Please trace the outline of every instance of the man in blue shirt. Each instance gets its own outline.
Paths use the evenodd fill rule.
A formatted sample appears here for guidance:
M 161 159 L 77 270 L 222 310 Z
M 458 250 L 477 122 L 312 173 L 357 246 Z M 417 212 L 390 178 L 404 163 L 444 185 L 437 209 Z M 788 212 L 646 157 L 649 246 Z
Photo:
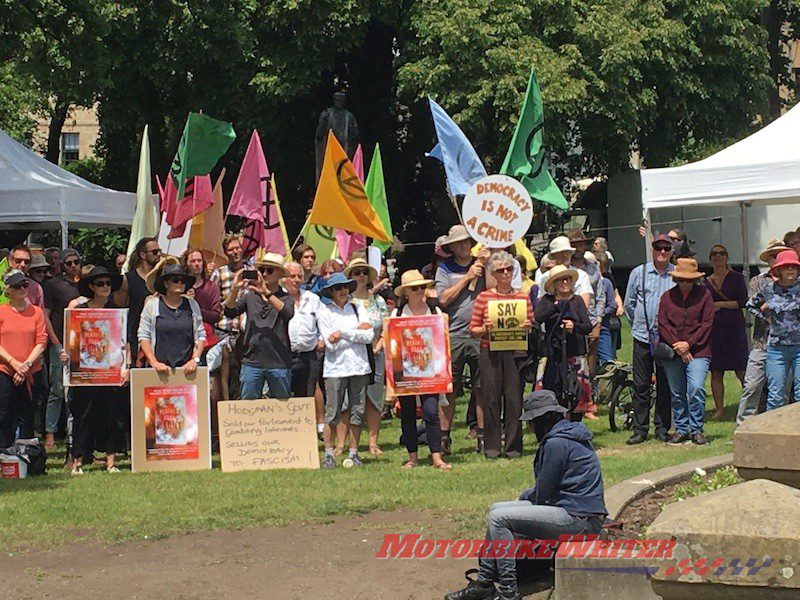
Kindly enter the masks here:
M 630 445 L 642 443 L 648 438 L 651 403 L 650 385 L 654 369 L 656 374 L 656 395 L 654 417 L 653 421 L 656 439 L 667 441 L 672 418 L 668 383 L 663 368 L 655 365 L 652 352 L 658 340 L 657 317 L 661 295 L 675 285 L 669 273 L 675 268 L 670 262 L 673 251 L 672 242 L 666 234 L 660 234 L 652 240 L 653 261 L 637 267 L 631 272 L 624 302 L 625 313 L 631 323 L 633 340 L 632 359 L 634 390 L 633 404 L 634 416 L 633 435 L 626 441 Z

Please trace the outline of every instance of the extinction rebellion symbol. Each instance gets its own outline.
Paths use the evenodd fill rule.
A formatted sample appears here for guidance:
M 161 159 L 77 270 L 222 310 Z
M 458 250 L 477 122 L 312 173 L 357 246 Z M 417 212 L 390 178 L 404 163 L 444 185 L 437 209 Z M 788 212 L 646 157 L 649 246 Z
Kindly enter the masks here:
M 358 177 L 348 159 L 342 159 L 338 164 L 336 169 L 337 183 L 341 192 L 348 200 L 357 201 L 363 201 L 368 200 Z

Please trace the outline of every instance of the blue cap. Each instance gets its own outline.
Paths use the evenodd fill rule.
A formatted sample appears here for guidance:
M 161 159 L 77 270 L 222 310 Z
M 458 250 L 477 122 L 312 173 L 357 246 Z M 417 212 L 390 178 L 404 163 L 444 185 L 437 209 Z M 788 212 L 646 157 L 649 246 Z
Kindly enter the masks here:
M 330 275 L 324 285 L 320 288 L 319 293 L 321 296 L 330 297 L 333 287 L 339 285 L 348 285 L 350 293 L 354 291 L 357 285 L 355 281 L 348 278 L 343 273 L 337 272 Z

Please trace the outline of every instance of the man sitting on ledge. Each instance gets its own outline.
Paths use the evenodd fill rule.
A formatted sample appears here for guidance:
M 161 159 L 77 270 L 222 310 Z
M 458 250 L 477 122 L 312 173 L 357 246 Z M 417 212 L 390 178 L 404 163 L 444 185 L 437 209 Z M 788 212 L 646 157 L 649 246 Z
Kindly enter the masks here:
M 555 540 L 566 534 L 598 535 L 607 514 L 600 465 L 591 441 L 593 435 L 583 423 L 566 421 L 563 416 L 567 409 L 559 405 L 552 391 L 540 390 L 526 396 L 521 420 L 532 420 L 539 445 L 534 461 L 535 487 L 524 490 L 517 501 L 495 503 L 489 510 L 486 539 L 491 542 L 505 540 L 511 543 L 517 537 L 532 539 Z M 478 577 L 461 590 L 447 594 L 444 600 L 521 600 L 517 585 L 515 558 L 479 558 Z

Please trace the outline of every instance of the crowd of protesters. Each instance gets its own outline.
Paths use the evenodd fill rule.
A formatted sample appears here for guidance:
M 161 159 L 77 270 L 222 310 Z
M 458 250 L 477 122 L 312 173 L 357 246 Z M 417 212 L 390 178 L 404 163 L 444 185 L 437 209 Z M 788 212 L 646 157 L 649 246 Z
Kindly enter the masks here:
M 705 444 L 705 381 L 710 372 L 715 418 L 723 417 L 723 373 L 733 370 L 743 387 L 736 421 L 800 398 L 800 232 L 773 240 L 759 257 L 768 269 L 749 280 L 731 268 L 726 246 L 713 245 L 708 256 L 709 273 L 702 273 L 685 233 L 675 230 L 651 237 L 652 260 L 633 269 L 622 294 L 614 274 L 614 258 L 604 238 L 590 238 L 575 228 L 553 238 L 539 262 L 522 243 L 505 248 L 480 248 L 460 224 L 438 238 L 429 264 L 388 277 L 386 265 L 371 265 L 362 250 L 345 261 L 328 259 L 319 264 L 313 247 L 300 243 L 289 257 L 261 250 L 245 258 L 241 239 L 233 234 L 223 244 L 226 262 L 214 265 L 200 250 L 190 249 L 179 258 L 164 255 L 155 238 L 141 239 L 130 257 L 116 256 L 112 270 L 84 264 L 77 249 L 33 251 L 23 244 L 10 250 L 4 282 L 8 302 L 0 306 L 0 448 L 41 431 L 46 447 L 53 447 L 58 433 L 68 427 L 72 440 L 67 465 L 75 474 L 102 453 L 109 472 L 117 472 L 115 456 L 125 451 L 129 423 L 127 390 L 123 386 L 65 390 L 62 383 L 64 309 L 73 308 L 128 307 L 127 368 L 149 366 L 161 372 L 178 368 L 189 374 L 202 365 L 210 367 L 212 408 L 220 400 L 299 396 L 314 398 L 326 469 L 334 467 L 347 446 L 346 461 L 359 467 L 362 428 L 369 454 L 381 456 L 380 426 L 394 408 L 402 422 L 401 444 L 409 451 L 405 468 L 417 467 L 420 438 L 426 441 L 434 467 L 449 469 L 456 402 L 467 397 L 467 435 L 486 458 L 517 457 L 523 453 L 521 419 L 525 386 L 552 392 L 570 421 L 596 418 L 594 375 L 601 364 L 614 361 L 621 346 L 621 317 L 628 316 L 632 335 L 633 430 L 627 444 L 646 442 L 652 429 L 661 442 Z M 447 314 L 454 393 L 393 398 L 386 396 L 382 326 L 388 316 Z M 490 350 L 489 300 L 524 300 L 528 350 Z M 748 345 L 745 310 L 755 318 L 752 345 Z M 418 433 L 417 420 L 424 421 L 424 437 Z

